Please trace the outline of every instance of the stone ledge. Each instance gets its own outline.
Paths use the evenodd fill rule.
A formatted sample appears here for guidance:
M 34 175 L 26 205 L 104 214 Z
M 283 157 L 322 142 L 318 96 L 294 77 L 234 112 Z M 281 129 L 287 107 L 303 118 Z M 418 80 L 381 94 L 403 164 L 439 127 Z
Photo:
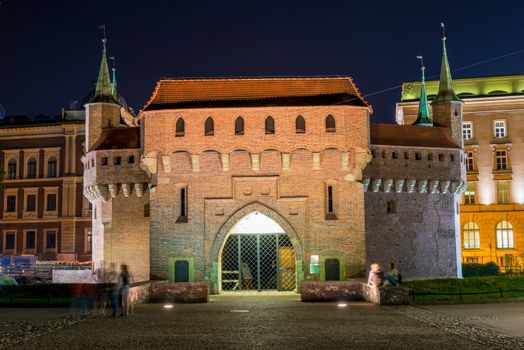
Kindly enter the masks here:
M 401 305 L 409 303 L 409 290 L 401 286 L 385 286 L 377 288 L 369 286 L 362 282 L 355 280 L 350 280 L 346 281 L 327 281 L 323 282 L 317 281 L 312 281 L 302 282 L 300 289 L 301 301 L 306 302 L 334 301 L 347 300 L 364 300 L 379 305 Z
M 150 302 L 166 302 L 168 301 L 180 303 L 207 303 L 209 300 L 209 293 L 210 287 L 209 283 L 203 282 L 189 282 L 185 283 L 179 282 L 171 283 L 165 282 L 151 283 Z

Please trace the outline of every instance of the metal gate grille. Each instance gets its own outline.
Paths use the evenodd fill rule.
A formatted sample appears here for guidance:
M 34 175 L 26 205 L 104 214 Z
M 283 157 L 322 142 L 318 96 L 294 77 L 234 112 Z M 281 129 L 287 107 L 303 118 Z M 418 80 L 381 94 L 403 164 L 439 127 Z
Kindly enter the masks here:
M 291 243 L 286 234 L 233 234 L 228 237 L 222 252 L 222 290 L 226 291 L 231 290 L 293 290 L 295 286 L 295 254 Z

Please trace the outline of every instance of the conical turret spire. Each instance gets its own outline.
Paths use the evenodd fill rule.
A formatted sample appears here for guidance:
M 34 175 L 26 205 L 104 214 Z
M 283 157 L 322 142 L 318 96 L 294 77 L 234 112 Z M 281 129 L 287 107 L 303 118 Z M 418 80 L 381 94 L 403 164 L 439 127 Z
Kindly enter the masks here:
M 417 58 L 421 60 L 421 70 L 422 74 L 421 83 L 421 87 L 419 107 L 418 111 L 417 118 L 413 125 L 422 126 L 433 126 L 433 123 L 430 117 L 430 113 L 428 103 L 425 84 L 425 68 L 423 60 L 423 56 L 417 56 Z
M 102 39 L 103 47 L 102 56 L 99 73 L 94 94 L 93 95 L 89 102 L 91 103 L 96 102 L 108 102 L 117 103 L 117 100 L 113 98 L 112 90 L 112 86 L 110 78 L 107 60 L 106 49 L 106 44 L 107 40 L 105 36 L 105 29 L 104 31 L 104 36 Z
M 444 23 L 441 23 L 442 31 L 442 46 L 443 44 L 442 58 L 440 76 L 439 88 L 438 93 L 432 103 L 442 102 L 457 101 L 462 101 L 456 95 L 453 89 L 453 84 L 447 55 L 446 44 L 445 26 Z

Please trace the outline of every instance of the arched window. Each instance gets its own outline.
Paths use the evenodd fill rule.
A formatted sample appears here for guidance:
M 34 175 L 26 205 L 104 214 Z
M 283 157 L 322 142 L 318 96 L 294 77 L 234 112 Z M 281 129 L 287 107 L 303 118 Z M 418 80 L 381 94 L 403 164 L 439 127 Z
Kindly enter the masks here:
M 502 221 L 497 224 L 496 228 L 497 240 L 497 248 L 514 248 L 514 239 L 513 228 L 512 224 L 506 221 Z
M 13 159 L 13 158 L 9 160 L 8 165 L 8 171 L 7 178 L 10 179 L 16 179 L 17 173 L 17 163 L 16 159 Z
M 48 177 L 57 177 L 57 161 L 56 157 L 52 156 L 48 159 Z
M 183 119 L 184 118 L 179 118 L 176 123 L 176 132 L 175 137 L 184 136 L 185 132 L 185 123 Z
M 205 136 L 210 136 L 214 135 L 214 122 L 212 118 L 210 117 L 208 117 L 205 122 Z
M 275 133 L 275 129 L 274 120 L 271 116 L 268 116 L 265 121 L 265 133 L 268 134 L 273 134 Z
M 35 158 L 31 158 L 28 160 L 27 167 L 28 165 L 27 172 L 27 178 L 36 178 L 36 165 L 37 163 Z
M 336 124 L 335 119 L 332 115 L 328 115 L 326 118 L 325 122 L 326 128 L 326 132 L 335 132 L 336 130 Z
M 467 222 L 463 227 L 464 249 L 476 249 L 480 248 L 480 238 L 479 227 L 476 223 L 472 222 Z
M 244 135 L 244 122 L 243 118 L 239 116 L 236 120 L 235 123 L 235 135 Z
M 300 114 L 296 119 L 296 123 L 295 121 L 296 127 L 296 133 L 305 133 L 306 131 L 306 125 L 305 120 Z

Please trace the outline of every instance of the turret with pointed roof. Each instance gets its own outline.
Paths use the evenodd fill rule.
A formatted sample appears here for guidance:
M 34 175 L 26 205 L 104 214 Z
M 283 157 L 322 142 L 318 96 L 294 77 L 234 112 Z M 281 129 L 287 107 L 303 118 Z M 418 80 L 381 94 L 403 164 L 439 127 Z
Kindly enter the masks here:
M 422 76 L 421 83 L 421 89 L 419 106 L 417 118 L 413 125 L 422 126 L 433 126 L 433 123 L 430 117 L 430 113 L 428 103 L 425 84 L 425 68 L 422 56 L 416 57 L 422 60 L 421 67 Z
M 457 97 L 454 91 L 452 79 L 447 55 L 446 42 L 446 36 L 443 30 L 442 43 L 442 59 L 441 66 L 439 87 L 438 94 L 432 102 L 432 104 L 442 102 L 451 102 L 449 101 L 461 102 L 461 99 Z M 443 28 L 444 28 L 444 24 L 441 24 Z
M 446 44 L 446 38 L 444 30 L 444 24 L 441 25 L 443 29 L 442 42 L 443 47 L 441 69 L 440 75 L 439 90 L 437 95 L 431 103 L 433 114 L 433 122 L 435 126 L 446 127 L 450 129 L 454 140 L 456 141 L 458 145 L 463 146 L 462 129 L 463 101 L 457 97 L 453 89 L 451 73 L 447 55 Z
M 86 152 L 89 152 L 97 142 L 104 129 L 117 128 L 120 126 L 120 104 L 115 96 L 117 96 L 116 88 L 111 81 L 107 60 L 106 47 L 106 40 L 105 35 L 102 40 L 103 46 L 102 57 L 97 81 L 95 91 L 85 106 L 86 110 Z
M 107 38 L 102 38 L 103 48 L 102 57 L 101 61 L 100 68 L 96 85 L 95 92 L 89 102 L 90 103 L 102 102 L 113 103 L 119 104 L 118 103 L 113 94 L 113 85 L 111 81 L 108 66 L 107 59 L 106 46 Z

